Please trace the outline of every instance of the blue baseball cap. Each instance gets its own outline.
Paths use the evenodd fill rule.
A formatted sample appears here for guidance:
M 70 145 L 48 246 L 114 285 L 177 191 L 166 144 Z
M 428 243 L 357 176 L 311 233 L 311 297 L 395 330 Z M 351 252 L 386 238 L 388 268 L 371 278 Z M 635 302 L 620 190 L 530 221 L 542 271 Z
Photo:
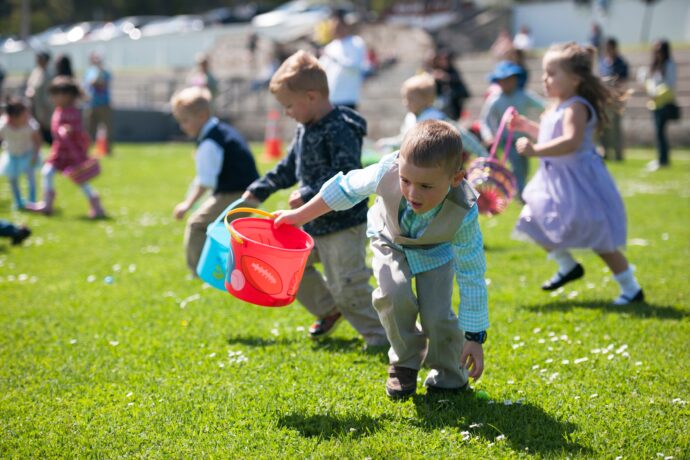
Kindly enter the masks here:
M 497 64 L 491 73 L 487 75 L 487 80 L 493 83 L 508 78 L 512 76 L 516 76 L 520 77 L 524 75 L 525 71 L 522 67 L 515 63 L 507 60 L 503 60 L 498 63 Z

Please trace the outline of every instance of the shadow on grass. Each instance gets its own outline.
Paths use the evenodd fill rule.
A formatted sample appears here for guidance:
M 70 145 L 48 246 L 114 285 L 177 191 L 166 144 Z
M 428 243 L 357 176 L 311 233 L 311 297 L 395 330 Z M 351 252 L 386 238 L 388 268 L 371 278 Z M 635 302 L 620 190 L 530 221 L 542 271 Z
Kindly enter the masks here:
M 322 415 L 306 415 L 293 413 L 280 417 L 278 423 L 280 426 L 298 431 L 304 437 L 316 437 L 321 439 L 344 438 L 351 438 L 355 439 L 370 435 L 381 429 L 381 420 L 364 415 L 355 416 L 349 415 L 344 416 Z
M 574 299 L 572 300 L 556 300 L 537 305 L 526 305 L 522 307 L 530 310 L 543 312 L 556 311 L 570 311 L 576 308 L 597 309 L 609 313 L 626 314 L 645 318 L 652 317 L 663 319 L 682 319 L 690 316 L 687 312 L 679 308 L 668 305 L 659 305 L 651 303 L 643 302 L 619 306 L 612 305 L 610 300 L 597 299 L 587 301 Z
M 271 337 L 269 338 L 248 336 L 236 335 L 232 335 L 227 338 L 227 343 L 231 345 L 236 344 L 240 344 L 252 347 L 263 347 L 280 345 L 280 346 L 292 344 L 303 339 L 287 338 L 282 337 L 280 338 Z
M 416 423 L 420 428 L 430 431 L 450 427 L 469 432 L 472 437 L 479 437 L 488 442 L 506 442 L 516 452 L 533 454 L 538 453 L 548 457 L 557 454 L 568 453 L 589 454 L 589 449 L 577 443 L 568 441 L 576 430 L 576 425 L 557 420 L 539 407 L 529 404 L 515 404 L 507 406 L 501 403 L 490 404 L 489 401 L 477 399 L 472 391 L 461 395 L 443 396 L 415 395 L 413 399 L 418 415 Z M 495 440 L 501 435 L 506 437 L 500 441 Z

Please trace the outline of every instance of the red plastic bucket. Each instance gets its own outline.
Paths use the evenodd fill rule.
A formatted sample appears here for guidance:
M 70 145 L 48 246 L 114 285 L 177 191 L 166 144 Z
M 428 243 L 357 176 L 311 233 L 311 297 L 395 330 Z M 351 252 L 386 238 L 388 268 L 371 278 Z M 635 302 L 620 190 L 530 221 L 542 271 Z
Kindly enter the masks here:
M 294 301 L 311 250 L 314 244 L 312 237 L 302 230 L 290 225 L 283 225 L 277 228 L 273 226 L 273 219 L 252 218 L 241 218 L 228 222 L 228 216 L 240 212 L 260 214 L 272 218 L 272 214 L 252 208 L 238 208 L 228 212 L 225 217 L 225 224 L 230 233 L 230 253 L 225 283 L 226 290 L 235 297 L 253 304 L 270 307 L 286 306 Z

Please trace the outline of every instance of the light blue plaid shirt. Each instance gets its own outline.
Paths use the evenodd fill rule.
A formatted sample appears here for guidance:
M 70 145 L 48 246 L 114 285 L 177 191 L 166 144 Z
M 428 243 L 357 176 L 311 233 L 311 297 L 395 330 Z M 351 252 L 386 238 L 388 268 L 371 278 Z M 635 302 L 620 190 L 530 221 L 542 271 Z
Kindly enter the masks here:
M 488 296 L 484 276 L 486 269 L 482 235 L 479 227 L 477 205 L 468 212 L 450 244 L 456 277 L 460 293 L 460 302 L 458 311 L 459 327 L 466 331 L 477 332 L 486 330 L 489 326 L 488 315 Z M 384 175 L 395 163 L 397 156 L 396 152 L 384 157 L 377 163 L 363 169 L 353 170 L 346 175 L 339 173 L 325 183 L 321 189 L 322 198 L 330 208 L 337 211 L 350 208 L 375 192 L 380 181 Z M 447 245 L 443 244 L 430 248 L 420 248 L 398 247 L 405 255 L 411 271 L 416 274 L 431 270 L 443 265 L 449 261 Z M 405 200 L 401 200 L 400 225 L 401 231 L 405 236 L 416 238 L 423 232 L 442 207 L 442 204 L 423 214 L 416 214 Z M 367 233 L 369 237 L 374 236 L 378 233 L 369 226 Z

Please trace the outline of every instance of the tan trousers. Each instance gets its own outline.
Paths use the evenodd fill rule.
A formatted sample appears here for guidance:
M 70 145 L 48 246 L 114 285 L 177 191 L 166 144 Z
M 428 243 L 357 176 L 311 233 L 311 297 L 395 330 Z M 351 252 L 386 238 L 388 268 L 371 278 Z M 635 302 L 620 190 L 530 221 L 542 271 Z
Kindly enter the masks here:
M 85 109 L 84 116 L 86 120 L 86 125 L 93 144 L 96 140 L 98 125 L 103 124 L 106 130 L 106 136 L 108 152 L 109 154 L 112 144 L 112 110 L 110 106 L 100 106 L 95 108 Z
M 318 318 L 322 318 L 336 311 L 340 311 L 344 317 L 362 336 L 367 344 L 374 346 L 387 344 L 385 332 L 371 302 L 372 287 L 368 284 L 372 272 L 366 265 L 366 223 L 361 225 L 330 234 L 314 237 L 315 246 L 311 253 L 304 272 L 297 298 L 309 312 Z M 324 275 L 318 271 L 313 264 L 322 262 Z
M 413 277 L 403 252 L 394 249 L 381 238 L 373 238 L 371 245 L 374 255 L 372 265 L 378 286 L 373 295 L 373 302 L 390 341 L 389 360 L 392 365 L 420 370 L 422 364 L 431 369 L 425 380 L 425 385 L 446 388 L 456 388 L 464 386 L 468 380 L 467 371 L 459 365 L 464 341 L 464 336 L 458 325 L 458 319 L 452 308 L 452 293 L 454 278 L 453 261 L 433 270 L 421 273 Z M 412 277 L 416 278 L 416 298 L 412 289 Z M 416 325 L 418 315 L 421 323 L 421 329 Z
M 196 270 L 206 238 L 206 231 L 209 224 L 214 221 L 222 211 L 234 201 L 241 197 L 243 192 L 236 192 L 234 193 L 222 193 L 214 194 L 205 200 L 196 211 L 192 213 L 187 222 L 184 237 L 184 242 L 187 264 L 192 273 L 196 276 Z M 228 219 L 231 221 L 238 217 L 246 217 L 246 214 L 238 214 Z M 256 207 L 257 203 L 247 203 L 246 206 L 252 207 Z

